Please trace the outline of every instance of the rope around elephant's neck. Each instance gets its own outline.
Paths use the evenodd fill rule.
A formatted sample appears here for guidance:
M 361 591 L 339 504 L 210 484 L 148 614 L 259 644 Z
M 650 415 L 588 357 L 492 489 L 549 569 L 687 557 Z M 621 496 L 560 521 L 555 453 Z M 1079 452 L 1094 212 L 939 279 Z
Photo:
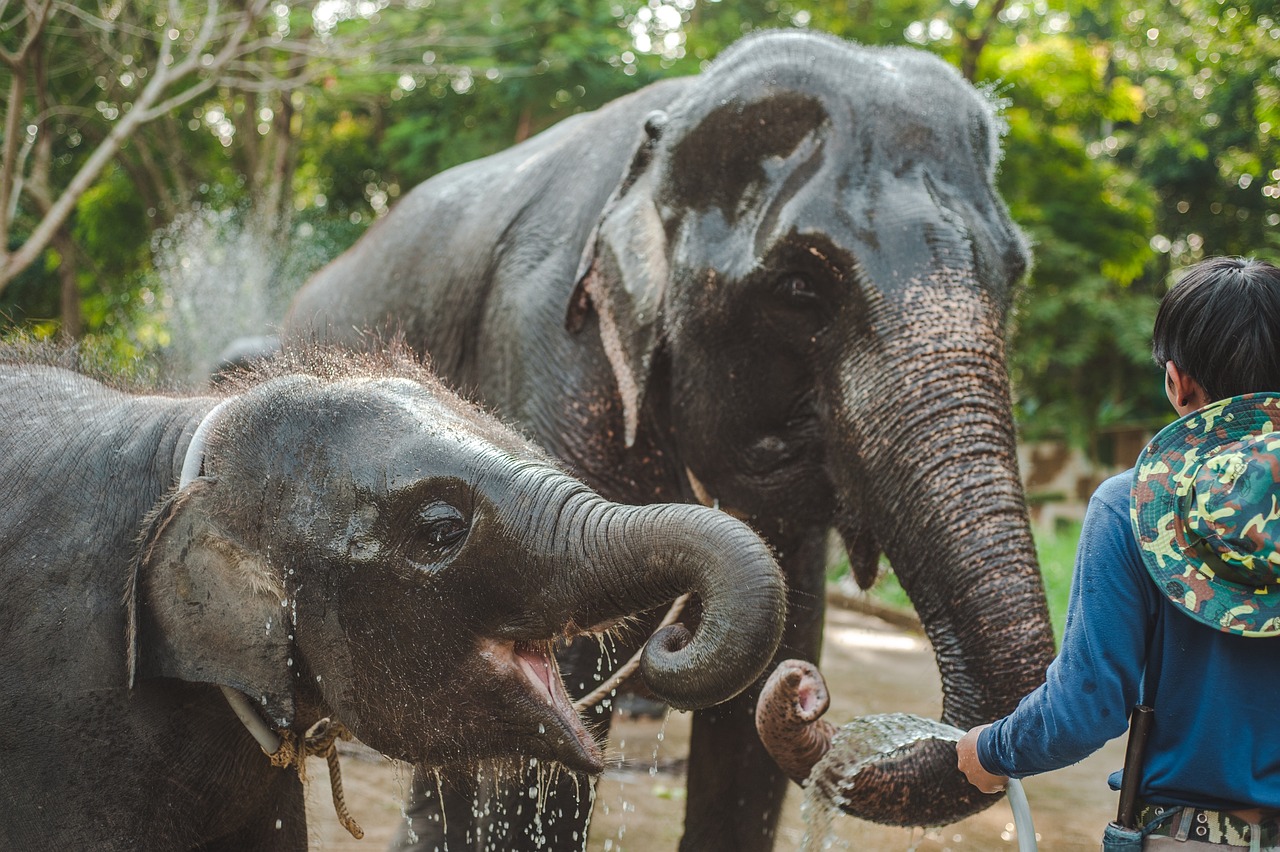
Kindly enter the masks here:
M 573 707 L 576 711 L 581 712 L 595 705 L 621 685 L 638 667 L 644 650 L 643 645 L 627 662 L 590 693 L 574 703 Z M 654 632 L 674 623 L 681 614 L 690 594 L 686 593 L 675 600 Z
M 287 729 L 278 731 L 280 738 L 280 745 L 274 753 L 269 753 L 268 757 L 272 765 L 282 768 L 294 767 L 302 781 L 306 782 L 305 759 L 309 756 L 324 757 L 328 767 L 332 798 L 338 820 L 355 839 L 363 839 L 364 831 L 350 814 L 345 801 L 336 744 L 336 739 L 351 740 L 353 735 L 340 723 L 325 717 L 313 724 L 302 737 L 300 748 L 297 735 Z

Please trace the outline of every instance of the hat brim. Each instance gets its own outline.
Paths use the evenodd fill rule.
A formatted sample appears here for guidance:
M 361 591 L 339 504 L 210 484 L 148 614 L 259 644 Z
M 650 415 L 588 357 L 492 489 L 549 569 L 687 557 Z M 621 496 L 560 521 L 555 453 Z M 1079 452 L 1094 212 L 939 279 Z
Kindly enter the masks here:
M 1129 512 L 1145 568 L 1166 597 L 1192 618 L 1222 631 L 1244 636 L 1263 637 L 1280 635 L 1280 581 L 1263 587 L 1241 585 L 1216 575 L 1186 539 L 1182 524 L 1176 521 L 1181 499 L 1193 488 L 1198 469 L 1221 448 L 1248 435 L 1280 431 L 1280 394 L 1258 393 L 1223 399 L 1189 414 L 1163 428 L 1142 451 L 1136 464 Z

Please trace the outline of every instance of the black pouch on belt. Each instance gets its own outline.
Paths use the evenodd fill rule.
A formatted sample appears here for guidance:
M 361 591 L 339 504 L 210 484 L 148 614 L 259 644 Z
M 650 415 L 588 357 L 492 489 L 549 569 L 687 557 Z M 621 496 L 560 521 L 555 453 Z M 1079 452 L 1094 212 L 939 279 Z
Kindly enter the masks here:
M 1154 712 L 1149 706 L 1137 705 L 1131 716 L 1117 819 L 1109 823 L 1104 831 L 1102 847 L 1103 852 L 1141 852 L 1144 836 L 1163 819 L 1158 818 L 1146 827 L 1136 825 L 1137 795 L 1143 767 L 1145 746 Z

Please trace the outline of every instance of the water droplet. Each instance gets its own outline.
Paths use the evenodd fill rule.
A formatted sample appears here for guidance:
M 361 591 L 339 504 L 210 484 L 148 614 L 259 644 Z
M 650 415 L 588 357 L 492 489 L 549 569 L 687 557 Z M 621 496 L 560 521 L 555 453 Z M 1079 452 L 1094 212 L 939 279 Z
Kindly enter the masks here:
M 282 829 L 282 820 L 278 819 L 275 822 L 275 828 L 278 830 Z

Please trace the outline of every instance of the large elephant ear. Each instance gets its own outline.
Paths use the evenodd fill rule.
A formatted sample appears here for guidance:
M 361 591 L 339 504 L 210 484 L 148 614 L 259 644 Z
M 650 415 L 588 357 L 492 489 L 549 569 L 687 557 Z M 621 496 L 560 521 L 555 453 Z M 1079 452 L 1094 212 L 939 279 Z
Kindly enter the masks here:
M 263 715 L 281 728 L 293 722 L 294 706 L 289 674 L 290 630 L 285 591 L 260 560 L 218 525 L 208 506 L 217 481 L 203 478 L 174 493 L 151 518 L 145 531 L 128 595 L 129 629 L 129 685 L 141 678 L 166 677 L 232 687 L 248 696 Z
M 589 302 L 596 310 L 603 345 L 614 374 L 623 405 L 626 447 L 634 444 L 641 407 L 661 329 L 660 316 L 669 275 L 666 234 L 655 203 L 656 176 L 648 169 L 667 118 L 662 112 L 652 112 L 645 121 L 645 135 L 633 155 L 626 173 L 603 210 L 602 216 L 587 243 L 579 266 L 575 293 L 569 307 L 567 327 L 576 332 L 581 326 Z

